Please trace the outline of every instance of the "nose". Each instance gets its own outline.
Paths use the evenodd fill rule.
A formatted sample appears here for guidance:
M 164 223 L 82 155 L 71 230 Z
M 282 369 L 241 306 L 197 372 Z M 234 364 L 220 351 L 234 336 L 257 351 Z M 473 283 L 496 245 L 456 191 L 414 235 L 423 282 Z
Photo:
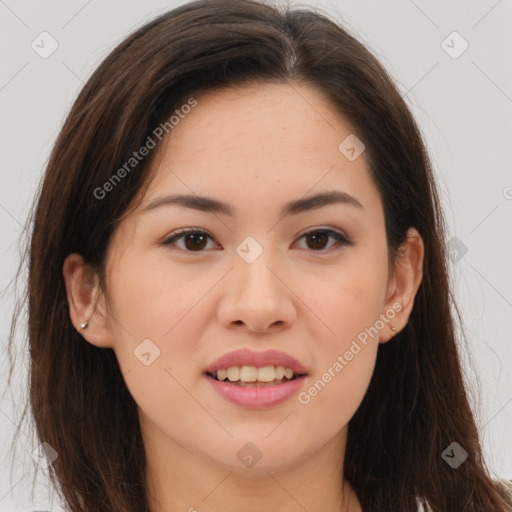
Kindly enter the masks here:
M 223 292 L 218 311 L 218 319 L 225 328 L 243 330 L 259 333 L 275 332 L 290 327 L 296 319 L 297 311 L 294 302 L 295 296 L 287 282 L 289 273 L 281 271 L 279 266 L 275 262 L 271 264 L 264 252 L 255 262 L 248 263 L 240 259 L 235 264 L 234 268 L 223 281 Z

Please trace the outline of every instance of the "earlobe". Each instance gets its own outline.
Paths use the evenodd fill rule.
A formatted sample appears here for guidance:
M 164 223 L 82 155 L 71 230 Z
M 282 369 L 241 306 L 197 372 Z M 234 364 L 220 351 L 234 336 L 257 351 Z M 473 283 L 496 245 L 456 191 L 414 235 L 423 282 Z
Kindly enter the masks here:
M 389 341 L 393 338 L 399 333 L 401 329 L 396 328 L 391 322 L 387 322 L 387 326 L 383 329 L 387 329 L 390 332 L 388 332 L 384 335 L 379 336 L 379 343 L 385 343 Z M 395 318 L 394 323 L 398 320 Z
M 111 346 L 108 334 L 106 315 L 101 310 L 106 311 L 102 301 L 102 295 L 98 277 L 91 267 L 85 263 L 83 257 L 78 254 L 70 254 L 65 260 L 63 266 L 63 273 L 71 321 L 76 330 L 88 341 L 97 346 L 104 348 Z

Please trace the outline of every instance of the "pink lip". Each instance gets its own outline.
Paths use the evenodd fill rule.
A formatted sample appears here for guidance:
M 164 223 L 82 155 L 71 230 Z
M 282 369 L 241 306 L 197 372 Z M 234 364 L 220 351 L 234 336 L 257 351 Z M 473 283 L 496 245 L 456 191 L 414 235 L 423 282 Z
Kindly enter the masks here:
M 281 384 L 263 387 L 240 387 L 223 381 L 219 381 L 209 375 L 205 376 L 218 394 L 238 406 L 254 409 L 262 409 L 271 407 L 279 404 L 285 401 L 298 392 L 307 376 L 302 376 Z
M 307 368 L 293 357 L 283 352 L 275 350 L 269 350 L 262 352 L 255 352 L 248 349 L 242 349 L 230 352 L 217 359 L 206 368 L 205 373 L 212 373 L 219 369 L 226 369 L 233 366 L 250 366 L 261 367 L 269 365 L 272 366 L 281 366 L 292 369 L 295 374 L 308 374 Z

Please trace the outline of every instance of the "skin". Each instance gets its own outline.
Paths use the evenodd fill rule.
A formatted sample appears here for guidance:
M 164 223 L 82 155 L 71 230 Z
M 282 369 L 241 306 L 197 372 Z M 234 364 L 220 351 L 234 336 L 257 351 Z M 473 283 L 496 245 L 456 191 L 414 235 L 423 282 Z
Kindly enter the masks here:
M 387 322 L 336 376 L 305 405 L 294 396 L 280 405 L 261 410 L 251 410 L 231 404 L 217 394 L 203 374 L 205 367 L 224 353 L 244 347 L 258 352 L 271 348 L 286 351 L 308 367 L 309 374 L 301 390 L 307 390 L 348 349 L 360 333 L 393 310 L 391 324 L 398 332 L 406 325 L 422 275 L 424 245 L 417 231 L 411 228 L 393 275 L 388 268 L 383 205 L 368 172 L 365 152 L 351 162 L 337 147 L 353 130 L 321 92 L 303 85 L 274 83 L 205 93 L 197 98 L 198 104 L 171 132 L 161 145 L 153 178 L 140 206 L 118 224 L 107 250 L 105 288 L 77 253 L 68 256 L 63 267 L 72 323 L 77 327 L 87 318 L 90 326 L 80 332 L 88 343 L 115 350 L 127 386 L 138 406 L 147 458 L 152 511 L 243 511 L 280 510 L 284 512 L 339 510 L 354 512 L 362 510 L 350 485 L 341 486 L 348 423 L 364 397 L 372 374 L 379 344 L 387 342 L 395 335 Z M 205 195 L 231 205 L 237 214 L 231 217 L 167 205 L 144 213 L 144 207 L 160 196 L 179 193 Z M 332 189 L 343 191 L 357 198 L 365 210 L 338 203 L 295 215 L 279 216 L 280 206 L 289 201 Z M 195 250 L 190 238 L 178 240 L 173 247 L 161 243 L 179 228 L 197 228 L 211 235 Z M 264 251 L 253 263 L 247 263 L 235 250 L 248 235 L 255 238 Z M 148 337 L 160 349 L 160 355 L 147 367 L 133 354 L 137 346 Z M 302 235 L 317 228 L 329 228 L 346 235 L 353 245 L 340 245 L 333 237 L 318 241 Z M 236 454 L 247 442 L 254 443 L 262 457 L 251 469 L 243 466 Z M 392 304 L 402 305 L 397 313 Z

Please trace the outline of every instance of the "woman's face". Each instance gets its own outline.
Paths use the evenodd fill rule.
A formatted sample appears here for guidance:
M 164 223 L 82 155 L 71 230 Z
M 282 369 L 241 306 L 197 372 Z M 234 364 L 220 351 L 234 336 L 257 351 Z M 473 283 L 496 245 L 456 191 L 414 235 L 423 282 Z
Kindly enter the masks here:
M 262 472 L 290 467 L 324 449 L 336 454 L 343 448 L 348 423 L 364 397 L 373 371 L 379 341 L 387 341 L 392 335 L 388 321 L 400 331 L 413 304 L 408 294 L 419 284 L 406 276 L 403 283 L 389 275 L 383 206 L 368 171 L 365 151 L 354 142 L 352 129 L 318 91 L 298 84 L 262 84 L 207 93 L 197 97 L 197 105 L 179 121 L 158 148 L 157 170 L 140 206 L 119 223 L 110 242 L 106 263 L 105 322 L 104 331 L 93 330 L 102 323 L 93 316 L 84 335 L 96 333 L 94 344 L 114 349 L 128 388 L 138 406 L 145 443 L 170 456 L 179 448 L 192 456 L 239 471 Z M 288 357 L 298 361 L 295 374 L 307 374 L 276 385 L 250 383 L 257 376 L 265 381 L 283 377 L 279 366 L 294 367 Z M 242 355 L 215 365 L 217 359 L 238 350 L 250 351 L 255 359 Z M 207 373 L 214 365 L 226 371 L 217 376 L 229 375 L 223 384 Z M 308 201 L 312 196 L 339 193 L 337 200 Z M 228 383 L 240 376 L 235 367 L 240 367 L 245 385 Z M 197 233 L 171 238 L 184 227 Z M 172 203 L 169 198 L 183 195 L 189 197 Z M 270 359 L 257 356 L 275 350 Z

